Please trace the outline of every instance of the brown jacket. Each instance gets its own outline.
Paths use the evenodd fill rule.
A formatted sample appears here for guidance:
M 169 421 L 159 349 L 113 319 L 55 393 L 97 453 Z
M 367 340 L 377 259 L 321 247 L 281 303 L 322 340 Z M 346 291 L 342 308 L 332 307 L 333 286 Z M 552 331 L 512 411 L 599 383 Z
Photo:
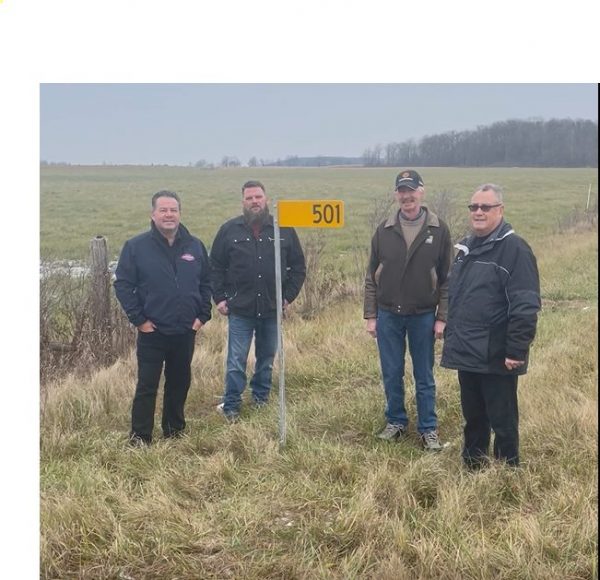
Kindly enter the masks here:
M 417 314 L 434 311 L 438 320 L 446 321 L 448 302 L 448 273 L 453 253 L 450 233 L 447 225 L 425 207 L 426 214 L 425 223 L 407 252 L 406 245 L 397 213 L 379 225 L 372 239 L 370 259 L 365 281 L 364 318 L 376 318 L 378 308 L 401 314 Z

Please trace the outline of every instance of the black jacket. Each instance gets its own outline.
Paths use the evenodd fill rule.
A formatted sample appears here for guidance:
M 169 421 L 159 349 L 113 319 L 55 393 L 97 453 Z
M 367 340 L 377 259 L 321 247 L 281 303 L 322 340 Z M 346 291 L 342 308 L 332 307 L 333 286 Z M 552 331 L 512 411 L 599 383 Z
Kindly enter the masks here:
M 227 300 L 229 311 L 240 316 L 268 318 L 276 315 L 274 232 L 272 215 L 260 231 L 257 239 L 242 215 L 230 220 L 221 226 L 213 243 L 210 254 L 214 303 Z M 280 231 L 281 247 L 282 297 L 290 303 L 297 297 L 304 282 L 306 272 L 304 254 L 294 228 L 282 227 Z
M 454 246 L 459 250 L 449 275 L 449 309 L 441 363 L 443 367 L 486 374 L 526 374 L 529 348 L 535 336 L 538 313 L 541 307 L 539 277 L 535 256 L 527 243 L 513 232 L 511 225 L 503 221 L 497 229 L 481 243 L 472 235 Z M 525 361 L 524 365 L 508 372 L 504 364 L 505 358 Z
M 211 301 L 210 268 L 206 249 L 199 239 L 191 235 L 185 227 L 180 224 L 174 245 L 170 245 L 151 222 L 151 230 L 135 237 L 126 242 L 121 253 L 117 267 L 114 285 L 117 298 L 132 324 L 137 326 L 150 319 L 156 326 L 158 331 L 164 334 L 182 334 L 190 330 L 196 317 L 204 324 L 211 318 Z

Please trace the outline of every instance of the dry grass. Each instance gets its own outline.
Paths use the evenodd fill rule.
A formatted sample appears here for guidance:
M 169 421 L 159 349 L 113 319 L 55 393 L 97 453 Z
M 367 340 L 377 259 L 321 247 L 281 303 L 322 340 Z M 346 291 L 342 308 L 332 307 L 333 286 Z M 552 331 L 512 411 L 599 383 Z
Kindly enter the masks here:
M 407 441 L 391 445 L 372 437 L 383 422 L 383 398 L 375 346 L 364 330 L 358 298 L 341 300 L 309 321 L 293 314 L 286 322 L 286 383 L 288 399 L 288 437 L 285 449 L 278 448 L 277 401 L 259 411 L 243 410 L 241 423 L 226 425 L 213 408 L 221 391 L 226 328 L 223 319 L 213 320 L 199 335 L 188 407 L 188 435 L 180 441 L 160 441 L 148 449 L 132 450 L 125 445 L 136 372 L 133 355 L 83 381 L 72 376 L 48 385 L 41 430 L 41 578 L 55 578 L 351 579 L 597 579 L 597 292 L 592 263 L 573 256 L 594 256 L 596 233 L 582 232 L 547 239 L 536 247 L 543 276 L 554 298 L 545 300 L 529 374 L 520 382 L 522 467 L 514 471 L 497 465 L 476 475 L 465 472 L 460 463 L 461 417 L 455 373 L 436 368 L 441 435 L 451 446 L 433 457 L 421 451 L 413 427 Z M 408 380 L 408 411 L 415 417 L 414 393 Z

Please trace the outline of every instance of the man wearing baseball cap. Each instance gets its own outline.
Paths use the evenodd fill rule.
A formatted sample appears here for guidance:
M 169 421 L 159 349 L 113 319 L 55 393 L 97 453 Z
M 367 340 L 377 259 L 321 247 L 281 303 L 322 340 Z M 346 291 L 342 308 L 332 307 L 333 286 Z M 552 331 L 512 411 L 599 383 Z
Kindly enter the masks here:
M 433 371 L 435 338 L 442 339 L 447 309 L 447 280 L 452 254 L 451 236 L 447 225 L 422 203 L 425 193 L 424 183 L 419 173 L 413 170 L 399 172 L 395 182 L 395 196 L 400 208 L 391 217 L 379 225 L 372 239 L 371 252 L 365 283 L 364 315 L 367 333 L 377 339 L 384 389 L 387 403 L 385 413 L 387 424 L 378 437 L 389 441 L 399 439 L 406 435 L 409 422 L 405 406 L 404 381 L 406 337 L 412 361 L 417 403 L 417 427 L 424 449 L 434 451 L 441 450 L 435 407 L 435 385 Z

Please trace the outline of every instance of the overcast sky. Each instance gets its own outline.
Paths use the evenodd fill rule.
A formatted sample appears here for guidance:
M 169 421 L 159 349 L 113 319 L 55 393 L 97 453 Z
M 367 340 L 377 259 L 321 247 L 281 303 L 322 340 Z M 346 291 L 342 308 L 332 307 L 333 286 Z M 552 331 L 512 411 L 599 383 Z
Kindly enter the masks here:
M 597 85 L 593 84 L 42 84 L 40 93 L 41 127 L 41 159 L 51 162 L 67 162 L 77 164 L 189 164 L 201 159 L 218 164 L 223 156 L 236 156 L 244 165 L 251 156 L 271 160 L 292 155 L 306 156 L 325 155 L 360 156 L 366 147 L 453 130 L 463 130 L 508 119 L 549 118 L 580 118 L 597 120 Z

